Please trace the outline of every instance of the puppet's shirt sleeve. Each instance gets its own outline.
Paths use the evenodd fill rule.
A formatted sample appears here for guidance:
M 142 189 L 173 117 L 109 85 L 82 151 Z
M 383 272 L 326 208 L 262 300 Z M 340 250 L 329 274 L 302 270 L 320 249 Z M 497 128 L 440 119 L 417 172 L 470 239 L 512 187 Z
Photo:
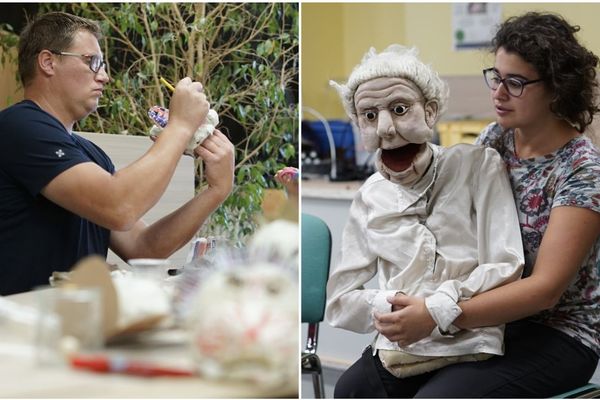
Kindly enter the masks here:
M 377 274 L 377 257 L 372 250 L 368 240 L 367 225 L 368 209 L 359 191 L 350 208 L 349 218 L 343 231 L 339 262 L 329 278 L 327 288 L 328 298 L 326 310 L 326 319 L 333 326 L 350 330 L 359 333 L 366 333 L 374 331 L 373 311 L 387 312 L 391 311 L 391 306 L 386 299 L 389 295 L 394 295 L 396 291 L 392 290 L 366 289 L 364 285 Z

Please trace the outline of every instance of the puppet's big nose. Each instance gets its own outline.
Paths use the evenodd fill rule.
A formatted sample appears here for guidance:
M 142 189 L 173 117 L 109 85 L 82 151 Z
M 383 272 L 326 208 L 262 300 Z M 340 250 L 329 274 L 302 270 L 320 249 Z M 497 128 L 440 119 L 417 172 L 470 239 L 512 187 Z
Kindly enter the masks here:
M 387 139 L 393 137 L 396 133 L 392 117 L 389 111 L 385 110 L 380 111 L 378 116 L 377 133 L 380 138 Z

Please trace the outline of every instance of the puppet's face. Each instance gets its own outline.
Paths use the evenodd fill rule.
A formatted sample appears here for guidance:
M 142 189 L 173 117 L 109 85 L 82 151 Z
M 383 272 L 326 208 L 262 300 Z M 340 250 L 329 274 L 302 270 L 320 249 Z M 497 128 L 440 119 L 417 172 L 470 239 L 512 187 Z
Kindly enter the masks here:
M 379 148 L 390 153 L 394 150 L 402 148 L 409 144 L 418 145 L 431 140 L 433 136 L 433 127 L 437 113 L 437 104 L 434 100 L 426 103 L 420 90 L 411 80 L 397 77 L 382 77 L 373 79 L 361 84 L 355 92 L 354 100 L 357 113 L 357 120 L 366 150 L 373 152 Z

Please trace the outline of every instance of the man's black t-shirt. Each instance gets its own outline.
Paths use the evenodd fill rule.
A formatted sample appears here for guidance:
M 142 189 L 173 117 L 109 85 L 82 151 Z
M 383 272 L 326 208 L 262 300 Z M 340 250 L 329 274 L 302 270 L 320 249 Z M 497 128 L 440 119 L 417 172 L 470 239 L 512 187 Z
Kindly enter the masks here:
M 48 284 L 48 279 L 53 271 L 68 271 L 78 260 L 87 255 L 96 254 L 106 257 L 110 234 L 108 230 L 78 216 L 46 199 L 40 192 L 51 180 L 67 169 L 79 163 L 93 162 L 112 174 L 114 166 L 108 156 L 98 147 L 91 142 L 75 134 L 70 134 L 59 121 L 31 101 L 25 100 L 0 112 L 0 295 L 6 295 L 30 290 L 37 286 Z

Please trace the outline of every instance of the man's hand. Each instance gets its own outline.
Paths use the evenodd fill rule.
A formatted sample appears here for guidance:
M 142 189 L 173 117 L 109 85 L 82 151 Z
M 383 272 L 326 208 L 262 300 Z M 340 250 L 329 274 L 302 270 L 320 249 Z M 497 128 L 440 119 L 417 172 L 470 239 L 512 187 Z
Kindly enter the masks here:
M 392 305 L 392 312 L 388 313 L 374 313 L 375 323 L 375 328 L 391 342 L 397 342 L 401 346 L 406 346 L 418 341 L 430 335 L 436 325 L 425 305 L 424 298 L 408 296 L 402 294 L 398 294 L 387 299 Z
M 202 84 L 198 82 L 194 82 L 187 76 L 177 84 L 169 105 L 169 126 L 177 125 L 190 133 L 187 137 L 191 137 L 201 124 L 205 122 L 209 108 L 209 104 L 204 93 Z
M 194 151 L 195 154 L 203 159 L 205 163 L 205 173 L 209 189 L 214 191 L 224 200 L 230 193 L 233 187 L 234 165 L 234 146 L 224 134 L 217 129 L 200 145 Z

